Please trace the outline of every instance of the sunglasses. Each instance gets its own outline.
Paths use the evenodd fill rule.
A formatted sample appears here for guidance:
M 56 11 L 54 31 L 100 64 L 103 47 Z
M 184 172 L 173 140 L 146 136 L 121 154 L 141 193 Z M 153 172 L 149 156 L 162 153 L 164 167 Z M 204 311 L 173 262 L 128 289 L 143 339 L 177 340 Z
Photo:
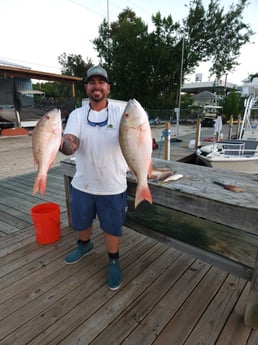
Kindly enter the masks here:
M 108 111 L 108 106 L 107 109 L 107 116 L 105 120 L 100 122 L 94 122 L 89 119 L 89 115 L 91 110 L 91 106 L 88 111 L 87 117 L 87 121 L 90 126 L 95 127 L 103 127 L 107 125 L 108 121 L 109 114 Z

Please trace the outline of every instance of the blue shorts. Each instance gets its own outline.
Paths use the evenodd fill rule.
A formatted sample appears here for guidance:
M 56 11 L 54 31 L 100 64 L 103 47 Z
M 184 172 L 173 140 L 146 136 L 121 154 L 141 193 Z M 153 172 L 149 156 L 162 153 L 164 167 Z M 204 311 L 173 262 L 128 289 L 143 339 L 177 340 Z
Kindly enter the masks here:
M 122 236 L 122 227 L 125 219 L 127 204 L 127 191 L 119 194 L 113 195 L 95 195 L 84 192 L 71 187 L 71 210 L 73 229 L 76 231 L 80 231 L 84 230 L 88 228 L 92 225 L 93 220 L 98 216 L 98 217 L 102 230 L 114 236 Z

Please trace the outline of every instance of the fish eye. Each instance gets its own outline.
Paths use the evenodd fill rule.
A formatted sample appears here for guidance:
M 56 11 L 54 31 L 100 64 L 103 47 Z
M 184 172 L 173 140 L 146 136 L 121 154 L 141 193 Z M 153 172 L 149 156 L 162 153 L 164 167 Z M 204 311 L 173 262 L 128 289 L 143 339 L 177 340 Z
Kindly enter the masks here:
M 45 118 L 50 119 L 50 116 L 48 115 L 45 116 L 47 117 Z
M 129 117 L 129 113 L 125 113 L 125 117 Z

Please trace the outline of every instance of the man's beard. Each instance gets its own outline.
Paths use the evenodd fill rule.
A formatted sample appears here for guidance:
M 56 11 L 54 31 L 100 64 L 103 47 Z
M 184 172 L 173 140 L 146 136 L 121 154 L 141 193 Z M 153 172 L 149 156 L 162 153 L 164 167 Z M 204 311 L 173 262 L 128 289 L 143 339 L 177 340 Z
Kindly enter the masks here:
M 105 97 L 104 96 L 102 93 L 97 95 L 94 95 L 94 93 L 91 94 L 91 99 L 95 102 L 97 103 L 103 101 Z

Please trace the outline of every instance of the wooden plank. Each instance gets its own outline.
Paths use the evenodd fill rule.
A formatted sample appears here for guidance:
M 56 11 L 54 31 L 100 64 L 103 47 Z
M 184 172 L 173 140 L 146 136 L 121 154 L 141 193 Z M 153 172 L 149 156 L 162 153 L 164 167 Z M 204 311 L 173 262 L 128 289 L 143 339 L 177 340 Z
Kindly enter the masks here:
M 172 245 L 179 249 L 191 254 L 195 254 L 200 258 L 240 277 L 251 280 L 253 273 L 253 264 L 257 255 L 258 229 L 256 225 L 258 221 L 257 203 L 258 193 L 253 193 L 253 181 L 250 182 L 250 175 L 231 172 L 204 168 L 198 166 L 198 170 L 183 163 L 153 159 L 153 166 L 157 169 L 168 168 L 175 172 L 178 168 L 182 169 L 184 180 L 164 184 L 148 181 L 153 197 L 153 205 L 145 210 L 141 206 L 136 210 L 132 211 L 133 198 L 130 202 L 130 196 L 134 197 L 137 183 L 135 177 L 129 175 L 127 179 L 128 184 L 129 208 L 126 219 L 126 225 L 144 234 Z M 184 211 L 184 222 L 187 214 L 206 219 L 216 223 L 215 227 L 211 229 L 211 224 L 206 224 L 200 229 L 201 220 L 198 219 L 198 228 L 193 229 L 193 225 L 186 227 L 181 225 L 182 230 L 175 229 L 175 221 L 171 221 L 173 210 Z M 253 281 L 251 295 L 245 317 L 246 323 L 253 327 L 258 327 L 258 314 L 256 273 Z M 223 189 L 219 190 L 213 182 L 223 178 L 223 183 L 234 184 L 225 181 L 225 179 L 237 179 L 245 193 L 236 193 Z M 73 177 L 75 170 L 75 161 L 67 160 L 60 164 L 65 176 Z M 66 202 L 69 203 L 69 184 L 66 182 Z M 221 228 L 220 225 L 225 225 L 230 228 Z M 68 219 L 71 212 L 68 208 Z
M 31 224 L 30 218 L 26 216 L 24 220 L 24 213 L 20 209 L 16 209 L 5 204 L 0 204 L 0 210 L 2 217 L 1 222 L 3 222 L 3 225 L 0 225 L 1 232 L 5 230 L 4 226 L 4 222 L 11 225 L 15 228 L 20 228 L 22 229 L 27 226 Z
M 157 338 L 152 344 L 155 345 L 183 344 L 194 329 L 196 323 L 204 313 L 207 307 L 215 297 L 218 291 L 223 284 L 228 274 L 223 273 L 213 266 L 209 270 L 182 305 L 171 317 L 169 321 L 161 331 Z M 173 296 L 173 290 L 170 293 L 170 303 L 173 304 L 172 299 L 177 300 L 177 296 Z M 175 291 L 179 290 L 175 285 Z M 207 291 L 210 293 L 203 293 L 203 291 Z M 172 328 L 174 332 L 170 332 Z M 148 324 L 148 329 L 151 327 Z
M 208 267 L 204 267 L 203 264 L 197 261 L 196 264 L 191 267 L 176 283 L 168 292 L 160 302 L 156 304 L 151 312 L 126 339 L 127 344 L 132 345 L 137 338 L 136 344 L 151 344 L 160 338 L 159 336 L 163 329 L 178 312 L 180 313 L 180 306 L 181 306 L 188 302 L 188 298 L 189 294 L 194 293 L 198 290 L 198 283 L 205 275 L 207 273 Z M 175 336 L 170 333 L 171 339 L 168 344 L 183 344 L 189 330 L 193 328 L 196 321 L 192 313 L 195 313 L 195 308 L 190 313 L 191 317 L 187 320 L 189 324 L 185 324 L 185 320 L 183 321 L 186 329 L 181 329 L 180 337 L 176 336 L 180 333 L 175 330 Z M 204 305 L 207 300 L 211 301 L 216 292 L 223 282 L 226 274 L 224 274 L 218 280 L 214 282 L 214 285 L 211 290 L 211 295 L 206 296 L 206 301 L 202 302 L 199 300 L 195 301 L 200 303 L 200 307 L 196 310 L 196 316 L 200 310 L 205 308 Z M 214 269 L 213 272 L 208 271 L 208 275 L 214 277 L 218 275 Z M 160 342 L 160 344 L 164 345 L 165 343 Z M 179 341 L 181 337 L 182 342 Z
M 254 188 L 256 180 L 251 178 L 249 174 L 237 173 L 220 169 L 218 170 L 210 168 L 177 162 L 164 160 L 153 158 L 153 166 L 155 169 L 168 168 L 184 175 L 182 179 L 163 184 L 156 183 L 150 180 L 148 181 L 153 197 L 154 203 L 202 218 L 235 228 L 258 234 L 258 229 L 256 225 L 258 222 L 258 189 Z M 64 174 L 68 176 L 74 176 L 75 170 L 75 160 L 67 159 L 60 162 L 60 167 Z M 214 180 L 220 181 L 230 184 L 236 184 L 241 187 L 244 191 L 243 193 L 234 193 L 214 184 Z M 136 180 L 132 175 L 128 175 L 128 195 L 135 196 Z
M 134 230 L 139 232 L 160 242 L 165 243 L 194 257 L 197 257 L 225 271 L 230 272 L 238 276 L 248 280 L 252 280 L 252 274 L 253 270 L 249 267 L 245 267 L 244 265 L 231 260 L 227 259 L 220 255 L 212 253 L 202 249 L 174 239 L 163 234 L 146 227 L 140 224 L 133 222 L 129 222 L 127 218 L 126 222 L 127 226 Z
M 52 265 L 54 266 L 53 270 L 58 270 L 58 268 L 63 267 L 63 260 L 67 252 L 71 246 L 71 243 L 75 243 L 75 238 L 71 232 L 67 232 L 61 239 L 58 243 L 47 246 L 52 247 L 47 256 L 44 253 L 35 260 L 29 261 L 24 265 L 17 270 L 16 267 L 17 263 L 14 261 L 12 266 L 9 264 L 10 269 L 8 270 L 10 271 L 7 275 L 3 275 L 0 279 L 0 286 L 1 290 L 0 301 L 2 302 L 5 300 L 31 286 L 33 281 L 39 279 L 39 280 L 43 279 L 45 274 L 51 270 Z M 56 263 L 56 260 L 61 257 L 60 263 Z M 38 250 L 36 246 L 35 251 Z
M 249 326 L 250 327 L 258 329 L 258 253 L 255 262 L 254 269 L 252 277 L 250 292 L 249 299 L 248 297 L 247 305 L 244 318 L 245 324 Z
M 252 332 L 246 344 L 247 345 L 254 345 L 258 344 L 258 332 L 252 331 Z M 241 343 L 240 345 L 242 345 Z
M 110 343 L 117 344 L 124 343 L 143 344 L 147 342 L 141 338 L 146 336 L 148 345 L 153 343 L 145 333 L 139 336 L 136 330 L 138 326 L 140 329 L 145 328 L 148 323 L 156 322 L 154 329 L 157 333 L 157 319 L 158 321 L 158 327 L 162 327 L 178 308 L 181 303 L 186 299 L 190 291 L 192 291 L 205 274 L 210 266 L 204 263 L 190 258 L 185 255 L 181 255 L 166 268 L 162 266 L 162 271 L 156 274 L 156 280 L 145 289 L 142 294 L 138 295 L 131 303 L 129 308 L 120 313 L 111 324 L 101 332 L 99 336 L 94 339 L 91 345 L 104 344 L 106 339 L 109 339 Z M 167 300 L 171 290 L 175 291 L 174 287 L 180 282 L 185 286 L 180 292 L 180 296 L 173 296 L 173 301 Z M 151 333 L 153 329 L 150 331 L 148 326 L 147 333 Z M 168 344 L 180 344 L 171 342 Z M 166 306 L 163 305 L 163 301 Z
M 0 257 L 7 255 L 8 253 L 12 251 L 13 250 L 9 248 L 17 246 L 18 248 L 22 246 L 23 245 L 23 241 L 25 241 L 29 238 L 31 243 L 32 242 L 33 228 L 30 224 L 29 226 L 13 234 L 3 237 L 0 242 Z
M 116 303 L 110 299 L 110 293 L 107 294 L 108 298 L 105 299 L 105 305 L 104 305 L 101 291 L 96 292 L 96 297 L 99 303 L 97 310 L 95 306 L 88 300 L 89 306 L 90 307 L 95 309 L 95 313 L 87 313 L 80 308 L 81 318 L 80 322 L 77 323 L 78 328 L 70 330 L 69 334 L 60 341 L 62 345 L 74 343 L 79 341 L 84 344 L 89 344 L 96 336 L 99 331 L 109 325 L 110 320 L 108 316 L 111 315 L 112 320 L 115 314 L 120 314 L 124 308 L 128 307 L 134 298 L 136 298 L 138 294 L 145 290 L 147 284 L 151 284 L 155 278 L 153 272 L 158 272 L 162 270 L 163 264 L 166 266 L 170 263 L 169 256 L 170 256 L 167 250 L 159 244 L 154 247 L 146 253 L 142 257 L 137 259 L 137 261 L 133 260 L 130 265 L 130 280 L 134 280 L 135 284 L 130 284 L 129 289 L 127 287 L 129 277 L 126 274 L 127 268 L 124 273 L 125 278 L 123 284 L 123 288 L 118 290 L 116 293 Z M 145 269 L 151 265 L 152 269 L 145 270 Z M 142 273 L 144 271 L 144 276 Z M 124 288 L 126 289 L 124 293 Z
M 57 286 L 63 282 L 64 278 L 63 266 L 64 266 L 63 260 L 67 252 L 67 246 L 65 247 L 60 247 L 61 250 L 55 251 L 55 255 L 54 262 L 56 265 L 53 264 L 49 265 L 48 269 L 39 269 L 22 280 L 17 281 L 16 285 L 16 289 L 9 287 L 3 291 L 3 297 L 1 293 L 0 319 L 7 318 L 13 314 L 16 310 L 24 307 L 26 310 L 26 305 L 30 303 L 32 313 L 33 305 L 37 306 L 37 301 L 34 300 L 52 289 L 58 289 Z M 77 283 L 79 284 L 82 274 L 83 262 L 75 266 L 68 266 L 66 272 L 66 280 L 68 281 L 70 276 L 73 282 L 78 279 Z M 93 253 L 88 256 L 87 262 L 96 261 L 96 255 Z M 98 237 L 95 244 L 99 245 L 100 241 Z M 12 295 L 12 299 L 8 298 L 10 294 Z M 75 275 L 79 272 L 78 277 Z M 11 293 L 8 289 L 11 288 Z M 69 284 L 65 287 L 68 288 Z M 24 316 L 28 318 L 28 315 Z M 42 276 L 39 274 L 42 273 Z M 16 291 L 16 293 L 12 292 Z
M 68 324 L 75 325 L 80 319 L 85 320 L 86 315 L 93 312 L 100 304 L 113 297 L 113 292 L 107 293 L 106 278 L 106 272 L 107 258 L 103 245 L 100 249 L 100 256 L 96 255 L 85 258 L 90 265 L 86 265 L 82 262 L 78 262 L 79 269 L 74 266 L 66 265 L 60 270 L 63 275 L 63 283 L 59 277 L 60 283 L 51 289 L 41 294 L 36 298 L 15 313 L 6 318 L 2 321 L 0 321 L 1 335 L 6 342 L 13 343 L 18 339 L 26 345 L 30 340 L 36 341 L 35 337 L 52 324 L 56 324 L 54 328 L 62 338 L 69 330 Z M 129 260 L 135 260 L 135 255 L 139 255 L 141 251 L 141 246 L 135 246 L 135 239 L 128 247 L 132 249 L 125 258 L 125 263 Z M 155 246 L 149 239 L 149 248 Z M 58 321 L 61 321 L 61 327 L 56 327 Z M 60 318 L 66 319 L 66 324 Z M 154 256 L 154 249 L 150 251 Z M 69 314 L 74 314 L 73 317 L 69 316 Z M 12 318 L 12 324 L 9 323 Z M 71 272 L 69 276 L 67 272 Z M 71 273 L 75 270 L 74 274 Z
M 241 345 L 246 344 L 252 332 L 252 330 L 243 323 L 243 315 L 245 311 L 246 303 L 248 296 L 251 284 L 247 283 L 241 295 L 241 297 L 237 303 L 226 324 L 217 341 L 216 340 L 216 345 L 223 345 L 228 344 Z
M 128 197 L 128 209 L 125 223 L 132 228 L 140 228 L 141 224 L 145 228 L 151 229 L 168 237 L 201 249 L 211 253 L 216 254 L 239 263 L 246 267 L 253 268 L 258 245 L 258 237 L 245 231 L 239 230 L 203 219 L 186 214 L 181 213 L 165 207 L 156 204 L 152 205 L 145 203 L 140 204 L 135 210 L 134 205 L 134 198 Z
M 53 199 L 59 201 L 57 202 L 61 202 L 63 201 L 63 197 L 64 193 L 62 196 L 63 188 L 62 191 L 57 191 L 56 193 L 52 193 L 55 188 L 56 184 L 53 185 L 52 188 L 47 189 L 46 193 L 43 197 L 38 193 L 33 196 L 30 189 L 26 186 L 20 187 L 20 182 L 16 181 L 12 181 L 12 184 L 5 182 L 5 184 L 2 188 L 2 192 L 4 196 L 4 200 L 10 195 L 15 195 L 13 194 L 18 193 L 20 199 L 30 201 L 34 203 L 38 201 L 43 199 L 45 200 L 52 201 Z
M 173 182 L 161 185 L 150 181 L 149 183 L 153 197 L 155 203 L 203 218 L 239 229 L 250 231 L 257 235 L 258 207 L 257 201 L 258 195 L 254 187 L 254 182 L 248 174 L 237 174 L 227 171 L 218 171 L 214 169 L 209 169 L 204 167 L 191 165 L 175 162 L 168 162 L 165 166 L 184 175 L 183 179 Z M 232 180 L 244 189 L 244 193 L 234 193 L 213 184 L 215 179 L 226 182 Z M 128 176 L 128 190 L 130 195 L 135 195 L 135 179 Z M 164 161 L 160 160 L 155 160 L 153 164 L 155 164 L 159 167 L 164 166 Z
M 62 183 L 60 183 L 62 180 L 62 175 L 60 170 L 56 168 L 54 169 L 49 170 L 48 174 L 47 183 L 47 192 L 50 192 L 57 195 L 58 197 L 58 191 L 64 191 Z M 14 187 L 20 184 L 20 188 L 26 192 L 32 193 L 32 189 L 34 182 L 35 176 L 31 174 L 27 174 L 25 175 L 21 175 L 14 177 L 9 178 L 5 180 L 5 183 L 7 183 L 11 186 L 13 185 Z M 57 170 L 60 175 L 60 176 L 56 175 Z
M 157 185 L 151 185 L 150 187 L 154 202 L 157 204 L 166 206 L 169 208 L 186 213 L 218 223 L 238 229 L 246 230 L 256 235 L 258 234 L 256 225 L 258 221 L 258 214 L 257 209 L 252 208 L 253 200 L 250 200 L 250 205 L 241 206 L 237 200 L 234 204 L 229 204 L 224 201 L 208 199 L 206 195 L 210 194 L 215 195 L 214 191 L 203 192 L 203 197 L 195 194 L 199 191 L 198 187 L 184 187 L 184 191 L 180 189 L 179 182 L 173 185 L 173 190 L 167 189 L 161 190 L 161 187 Z M 128 181 L 128 191 L 129 195 L 134 196 L 135 194 L 136 186 L 135 182 Z M 240 193 L 228 192 L 232 194 L 242 194 Z M 204 184 L 203 191 L 206 188 Z
M 227 319 L 229 314 L 233 308 L 242 292 L 245 285 L 244 281 L 231 275 L 229 275 L 214 299 L 209 305 L 205 312 L 199 320 L 190 336 L 187 339 L 184 344 L 189 345 L 201 343 L 204 344 L 215 344 Z

